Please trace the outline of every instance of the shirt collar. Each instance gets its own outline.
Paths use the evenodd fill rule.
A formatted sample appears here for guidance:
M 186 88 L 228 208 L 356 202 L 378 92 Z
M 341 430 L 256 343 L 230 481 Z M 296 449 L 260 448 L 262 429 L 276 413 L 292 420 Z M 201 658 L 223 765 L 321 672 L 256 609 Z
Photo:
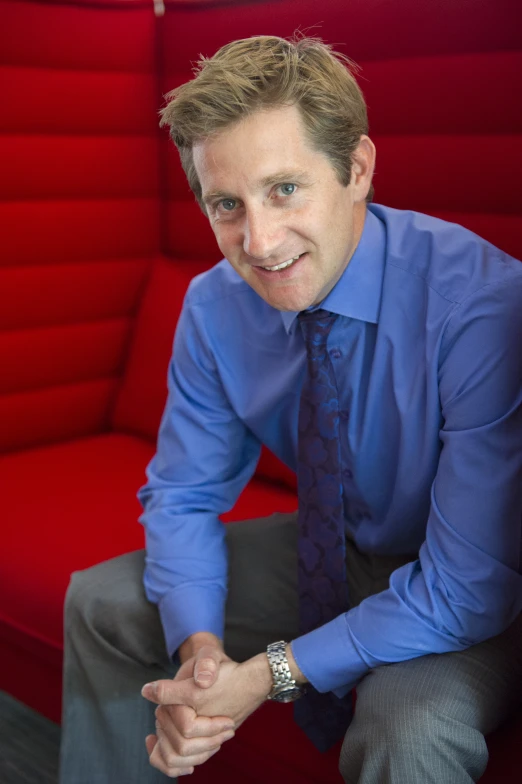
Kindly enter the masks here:
M 371 210 L 371 205 L 368 205 L 362 234 L 355 251 L 343 274 L 332 290 L 318 307 L 351 318 L 372 323 L 378 323 L 381 300 L 385 260 L 386 238 L 384 225 Z M 285 329 L 289 333 L 299 312 L 281 311 L 281 315 Z

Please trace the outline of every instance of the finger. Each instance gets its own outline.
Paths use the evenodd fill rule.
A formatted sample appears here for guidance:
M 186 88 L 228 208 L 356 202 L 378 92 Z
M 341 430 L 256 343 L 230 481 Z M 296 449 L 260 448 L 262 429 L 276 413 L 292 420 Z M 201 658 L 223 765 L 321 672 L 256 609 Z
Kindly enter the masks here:
M 204 763 L 212 756 L 219 751 L 221 745 L 206 739 L 207 744 L 212 742 L 212 747 L 193 753 L 188 753 L 189 747 L 184 753 L 180 754 L 173 749 L 168 738 L 161 728 L 157 728 L 157 732 L 158 742 L 151 756 L 150 760 L 157 767 L 162 764 L 164 773 L 172 777 L 177 775 L 181 775 L 188 770 Z M 158 752 L 155 760 L 154 758 L 156 751 Z
M 146 745 L 150 764 L 158 769 L 166 775 L 176 777 L 191 774 L 195 771 L 193 767 L 186 768 L 184 767 L 170 771 L 162 759 L 159 748 L 157 736 L 153 735 L 149 735 L 146 739 Z M 154 750 L 156 750 L 156 754 L 154 754 Z
M 155 710 L 155 714 L 163 727 L 168 731 L 171 726 L 174 726 L 181 736 L 188 738 L 213 737 L 231 730 L 235 730 L 235 724 L 233 720 L 226 717 L 212 717 L 210 718 L 196 715 L 193 709 L 183 706 L 158 706 Z
M 194 769 L 193 767 L 187 767 L 182 764 L 169 767 L 166 763 L 162 756 L 159 742 L 157 742 L 149 759 L 151 765 L 167 776 L 172 778 L 193 773 Z
M 159 706 L 156 710 L 156 728 L 161 730 L 168 740 L 173 750 L 178 754 L 183 757 L 212 751 L 233 737 L 235 733 L 228 720 L 224 726 L 222 721 L 214 725 L 213 729 L 217 730 L 210 735 L 195 734 L 193 725 L 194 721 L 190 717 L 185 725 L 186 715 L 189 711 L 181 706 Z M 218 726 L 221 731 L 217 732 Z
M 168 705 L 183 705 L 190 704 L 190 686 L 191 680 L 180 680 L 178 681 L 167 679 L 149 683 L 144 685 L 141 692 L 142 696 L 154 703 Z
M 223 655 L 221 651 L 211 646 L 203 646 L 198 651 L 195 658 L 194 671 L 194 679 L 198 686 L 202 688 L 208 688 L 215 683 L 219 670 L 219 665 Z
M 157 743 L 157 737 L 154 735 L 150 735 L 146 737 L 145 741 L 147 752 L 149 756 L 151 755 Z

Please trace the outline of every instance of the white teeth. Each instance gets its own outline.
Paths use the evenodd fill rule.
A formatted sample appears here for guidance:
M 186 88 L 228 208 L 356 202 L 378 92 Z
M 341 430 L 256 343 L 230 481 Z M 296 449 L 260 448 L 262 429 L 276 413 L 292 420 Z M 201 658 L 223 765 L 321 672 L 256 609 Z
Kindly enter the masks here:
M 278 271 L 284 269 L 288 267 L 301 257 L 299 255 L 295 257 L 278 265 L 270 267 L 263 267 L 263 269 L 270 271 Z

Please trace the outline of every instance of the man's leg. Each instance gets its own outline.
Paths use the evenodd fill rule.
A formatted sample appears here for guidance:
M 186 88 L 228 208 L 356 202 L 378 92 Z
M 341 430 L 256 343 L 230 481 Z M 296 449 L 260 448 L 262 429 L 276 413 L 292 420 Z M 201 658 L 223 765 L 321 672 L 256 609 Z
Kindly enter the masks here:
M 144 742 L 145 736 L 154 730 L 154 706 L 140 696 L 141 687 L 148 681 L 174 676 L 175 669 L 167 654 L 157 608 L 146 600 L 143 588 L 144 552 L 139 550 L 73 575 L 66 599 L 65 625 L 64 702 L 60 775 L 61 784 L 157 784 L 169 779 L 149 765 Z M 295 515 L 274 515 L 265 519 L 227 525 L 227 541 L 230 555 L 229 588 L 226 616 L 225 649 L 232 658 L 243 660 L 263 650 L 269 642 L 297 635 L 296 560 L 296 536 Z
M 345 738 L 340 759 L 340 769 L 346 784 L 468 784 L 479 779 L 486 767 L 488 755 L 484 736 L 498 727 L 522 701 L 522 615 L 508 630 L 499 636 L 461 652 L 425 656 L 395 664 L 382 666 L 370 672 L 358 686 L 355 716 Z M 373 559 L 378 565 L 372 570 L 379 575 L 378 583 L 385 579 L 386 559 Z M 363 567 L 359 572 L 371 573 L 368 556 L 352 555 Z M 386 586 L 368 583 L 368 588 L 361 593 L 366 596 Z
M 149 765 L 144 743 L 145 736 L 154 730 L 154 705 L 141 697 L 140 691 L 145 682 L 175 676 L 174 667 L 167 655 L 157 608 L 146 600 L 142 584 L 144 552 L 136 551 L 100 564 L 90 569 L 73 574 L 66 598 L 64 632 L 64 693 L 60 766 L 60 784 L 98 784 L 143 782 L 154 784 L 167 781 L 166 777 Z

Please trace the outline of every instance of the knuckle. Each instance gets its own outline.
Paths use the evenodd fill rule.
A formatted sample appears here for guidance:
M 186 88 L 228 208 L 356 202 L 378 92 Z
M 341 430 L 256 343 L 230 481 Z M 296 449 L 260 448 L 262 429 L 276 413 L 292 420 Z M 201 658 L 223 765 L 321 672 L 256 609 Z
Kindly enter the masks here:
M 167 696 L 165 683 L 160 681 L 157 685 L 156 688 L 156 697 L 158 701 L 162 703 L 163 702 L 167 700 Z
M 187 757 L 191 755 L 192 750 L 191 746 L 191 742 L 186 739 L 182 737 L 177 740 L 176 746 L 176 750 L 181 757 Z
M 208 698 L 203 689 L 195 689 L 193 696 L 193 707 L 197 713 L 200 713 L 198 709 Z
M 193 722 L 181 716 L 178 724 L 178 728 L 181 735 L 185 738 L 190 740 L 198 736 Z
M 179 766 L 180 761 L 177 755 L 173 752 L 169 752 L 164 754 L 164 759 L 166 764 L 168 768 L 173 768 Z

